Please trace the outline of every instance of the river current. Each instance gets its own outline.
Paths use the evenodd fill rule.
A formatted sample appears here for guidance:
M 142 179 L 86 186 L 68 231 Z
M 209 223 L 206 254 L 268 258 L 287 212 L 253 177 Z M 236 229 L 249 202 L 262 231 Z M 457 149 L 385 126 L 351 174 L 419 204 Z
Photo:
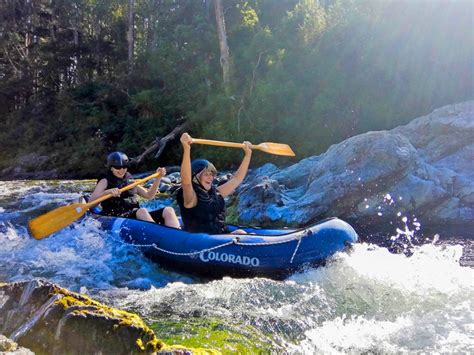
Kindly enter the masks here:
M 165 270 L 142 256 L 140 251 L 101 230 L 97 222 L 89 218 L 40 241 L 31 238 L 26 227 L 28 220 L 50 210 L 73 201 L 79 197 L 81 191 L 91 191 L 94 181 L 15 181 L 0 183 L 0 282 L 22 281 L 38 278 L 49 280 L 71 290 L 87 294 L 98 300 L 119 308 L 136 312 L 149 323 L 165 318 L 177 323 L 186 323 L 193 319 L 218 319 L 231 329 L 244 332 L 246 325 L 256 330 L 273 352 L 297 354 L 320 353 L 445 353 L 474 353 L 474 270 L 469 250 L 472 240 L 462 238 L 448 241 L 434 237 L 429 243 L 414 246 L 408 256 L 403 253 L 395 254 L 383 247 L 368 243 L 357 243 L 349 253 L 339 253 L 323 267 L 296 274 L 283 281 L 275 281 L 261 278 L 245 279 L 227 278 L 211 281 Z M 424 226 L 406 226 L 415 235 Z M 154 201 L 155 206 L 168 201 Z M 213 344 L 201 344 L 209 347 Z

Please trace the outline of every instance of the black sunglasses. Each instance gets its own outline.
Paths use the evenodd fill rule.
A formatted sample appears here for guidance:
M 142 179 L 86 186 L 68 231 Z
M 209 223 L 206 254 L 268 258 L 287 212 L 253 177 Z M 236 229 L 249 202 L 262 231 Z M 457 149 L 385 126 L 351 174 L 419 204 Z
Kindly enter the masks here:
M 122 166 L 112 166 L 113 168 L 117 170 L 124 169 L 128 169 L 128 166 L 126 165 Z

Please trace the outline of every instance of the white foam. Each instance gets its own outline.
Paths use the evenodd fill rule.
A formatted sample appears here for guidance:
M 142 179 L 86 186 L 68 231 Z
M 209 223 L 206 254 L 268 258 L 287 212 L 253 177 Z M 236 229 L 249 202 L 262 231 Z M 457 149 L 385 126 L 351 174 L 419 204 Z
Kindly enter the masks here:
M 430 244 L 419 247 L 412 245 L 413 253 L 411 257 L 400 254 L 393 254 L 383 248 L 366 244 L 356 244 L 350 254 L 340 252 L 324 267 L 309 270 L 283 281 L 256 278 L 250 279 L 224 279 L 205 283 L 182 274 L 165 271 L 144 257 L 139 250 L 122 242 L 117 234 L 102 231 L 97 221 L 87 218 L 76 224 L 40 241 L 32 239 L 24 226 L 4 219 L 20 211 L 24 215 L 36 208 L 61 205 L 77 197 L 79 182 L 65 182 L 54 186 L 42 182 L 36 185 L 26 182 L 0 182 L 0 197 L 12 200 L 12 191 L 18 187 L 21 208 L 4 207 L 0 225 L 0 281 L 10 281 L 43 278 L 74 290 L 89 294 L 117 307 L 135 311 L 147 319 L 161 319 L 164 312 L 184 322 L 195 312 L 203 317 L 220 319 L 229 326 L 242 327 L 250 325 L 287 347 L 286 351 L 293 353 L 474 353 L 474 341 L 473 303 L 474 297 L 474 270 L 459 265 L 462 250 L 461 246 L 441 246 Z M 414 236 L 408 226 L 421 227 L 416 218 L 403 220 L 401 213 L 401 223 L 405 222 L 405 228 L 401 228 L 395 239 Z M 392 203 L 393 197 L 388 194 L 384 198 Z

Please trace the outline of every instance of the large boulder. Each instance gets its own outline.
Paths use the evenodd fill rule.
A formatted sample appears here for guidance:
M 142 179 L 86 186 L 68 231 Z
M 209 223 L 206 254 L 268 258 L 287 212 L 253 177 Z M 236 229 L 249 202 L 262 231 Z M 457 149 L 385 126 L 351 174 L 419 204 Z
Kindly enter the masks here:
M 331 216 L 338 216 L 347 220 L 360 229 L 378 230 L 381 225 L 388 225 L 402 216 L 408 216 L 425 227 L 443 231 L 457 227 L 473 231 L 474 222 L 474 100 L 441 108 L 428 115 L 413 120 L 410 124 L 387 131 L 370 132 L 353 137 L 330 147 L 326 153 L 308 158 L 283 170 L 268 164 L 250 174 L 239 190 L 237 213 L 242 224 L 304 225 Z
M 70 292 L 51 283 L 36 280 L 24 283 L 5 284 L 0 286 L 0 332 L 22 345 L 39 353 L 62 354 L 93 354 L 99 352 L 113 354 L 130 354 L 144 352 L 155 352 L 164 346 L 137 315 L 107 307 L 85 296 Z
M 40 354 L 133 354 L 156 353 L 191 353 L 195 350 L 205 351 L 209 353 L 219 353 L 210 349 L 190 349 L 177 345 L 169 346 L 157 339 L 153 331 L 135 314 L 112 308 L 93 300 L 86 296 L 71 292 L 54 284 L 39 280 L 6 284 L 0 284 L 0 333 L 9 337 L 4 339 L 4 347 L 8 346 L 11 350 L 15 350 L 17 343 Z

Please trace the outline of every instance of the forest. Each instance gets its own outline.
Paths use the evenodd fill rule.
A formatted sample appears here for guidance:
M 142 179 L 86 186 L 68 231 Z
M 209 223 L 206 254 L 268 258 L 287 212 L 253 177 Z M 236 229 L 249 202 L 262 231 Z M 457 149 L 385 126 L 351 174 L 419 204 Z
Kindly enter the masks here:
M 25 156 L 35 157 L 28 167 L 31 171 L 56 169 L 59 177 L 82 178 L 95 177 L 103 168 L 106 155 L 113 150 L 122 150 L 132 157 L 140 156 L 146 148 L 178 127 L 184 127 L 193 137 L 240 142 L 277 142 L 289 144 L 297 154 L 296 158 L 275 157 L 259 153 L 254 154 L 253 165 L 271 162 L 283 165 L 324 152 L 330 145 L 364 132 L 394 128 L 444 105 L 474 98 L 473 1 L 290 0 L 2 0 L 0 7 L 0 170 L 15 166 Z M 169 142 L 157 160 L 153 153 L 147 155 L 135 170 L 139 171 L 180 163 L 181 147 L 177 138 Z M 241 152 L 232 149 L 199 147 L 194 153 L 208 158 L 221 168 L 229 168 L 240 162 Z

